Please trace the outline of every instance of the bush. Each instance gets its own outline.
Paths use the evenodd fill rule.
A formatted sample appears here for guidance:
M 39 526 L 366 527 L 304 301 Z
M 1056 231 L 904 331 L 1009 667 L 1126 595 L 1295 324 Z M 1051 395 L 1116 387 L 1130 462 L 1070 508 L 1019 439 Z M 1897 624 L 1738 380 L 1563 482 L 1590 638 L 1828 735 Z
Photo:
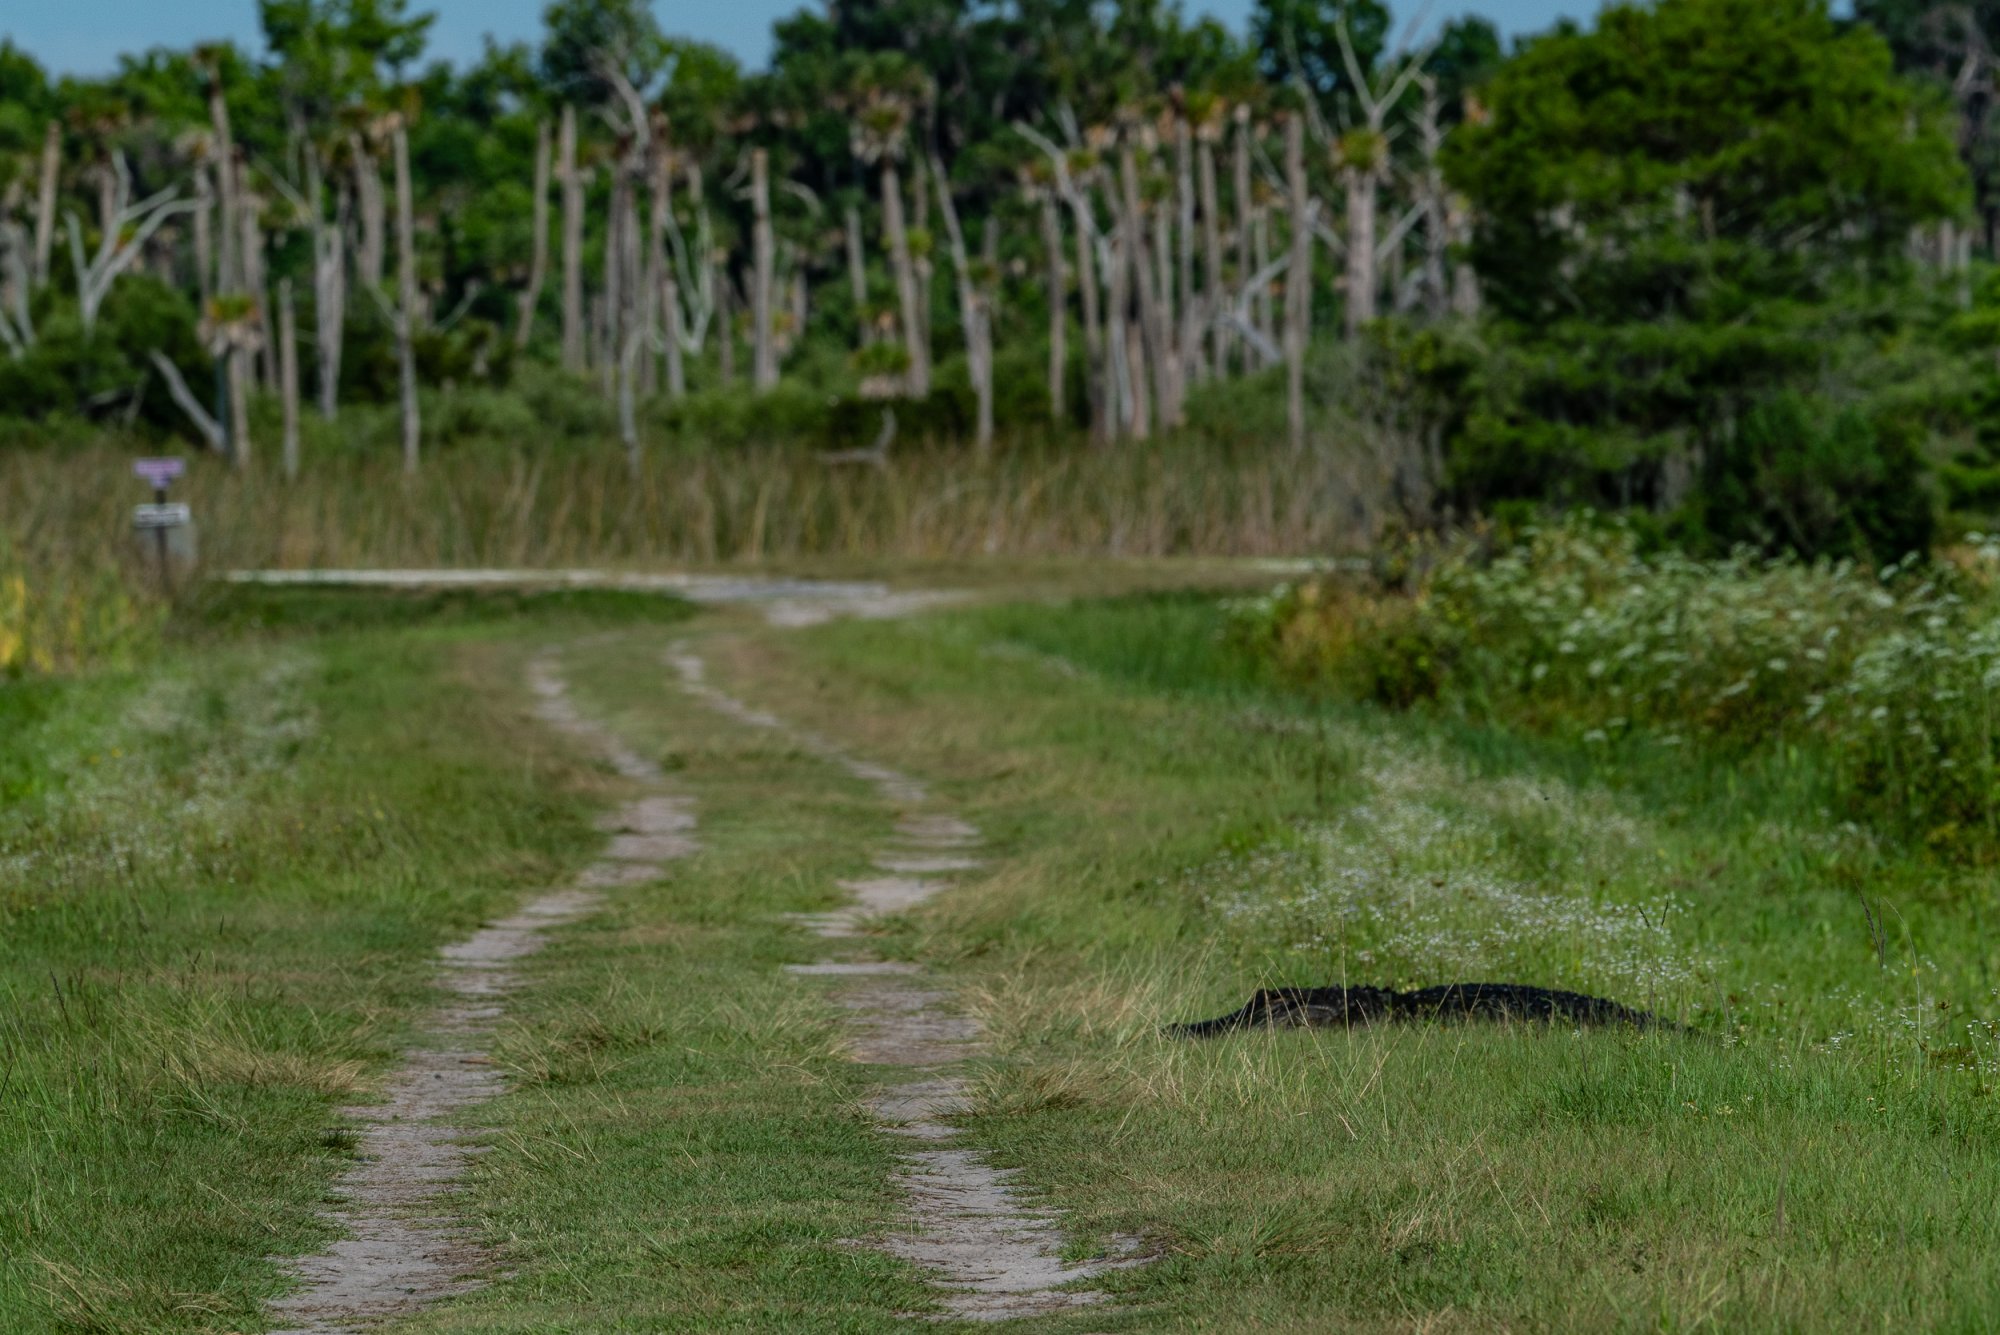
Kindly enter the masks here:
M 1653 513 L 1691 550 L 1717 556 L 1746 543 L 1765 553 L 1884 562 L 1929 547 L 1935 507 L 1927 460 L 1973 432 L 1984 387 L 1994 382 L 1990 355 L 1936 336 L 1942 320 L 1933 296 L 1916 287 L 1886 283 L 1813 301 L 1771 300 L 1740 311 L 1643 322 L 1568 320 L 1411 330 L 1388 322 L 1375 331 L 1368 350 L 1373 372 L 1441 442 L 1446 499 L 1462 512 L 1481 513 L 1508 501 Z M 1973 498 L 1992 457 L 1966 458 L 1946 487 L 1954 502 Z
M 148 365 L 148 353 L 158 350 L 175 362 L 198 388 L 208 373 L 209 361 L 195 341 L 196 312 L 184 294 L 146 275 L 126 275 L 109 292 L 93 330 L 86 334 L 74 299 L 57 293 L 55 284 L 41 290 L 34 314 L 38 341 L 19 359 L 0 355 L 0 402 L 9 416 L 41 422 L 63 417 L 103 422 L 127 419 L 150 432 L 182 429 L 182 418 Z
M 1807 745 L 1856 812 L 1903 826 L 1948 847 L 2000 851 L 2000 715 L 1991 702 L 2000 680 L 2000 538 L 1970 547 L 1963 568 L 1911 558 L 1878 572 L 1849 561 L 1766 560 L 1744 548 L 1724 559 L 1699 559 L 1674 550 L 1647 555 L 1631 527 L 1574 521 L 1540 530 L 1490 556 L 1469 542 L 1438 561 L 1414 596 L 1403 597 L 1322 582 L 1291 586 L 1239 609 L 1236 632 L 1291 677 L 1402 709 L 1432 698 L 1468 714 L 1610 746 L 1629 736 L 1742 754 L 1786 740 Z

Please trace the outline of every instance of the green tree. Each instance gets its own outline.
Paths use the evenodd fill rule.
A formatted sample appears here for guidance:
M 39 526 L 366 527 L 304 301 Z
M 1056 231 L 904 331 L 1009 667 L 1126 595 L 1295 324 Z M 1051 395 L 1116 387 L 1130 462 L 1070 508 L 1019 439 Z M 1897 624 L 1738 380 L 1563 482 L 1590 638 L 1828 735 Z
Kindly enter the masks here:
M 1604 11 L 1596 31 L 1560 30 L 1529 43 L 1485 88 L 1486 118 L 1452 136 L 1446 171 L 1478 211 L 1474 256 L 1490 296 L 1511 316 L 1535 319 L 1561 313 L 1637 316 L 1691 313 L 1785 293 L 1808 295 L 1837 273 L 1897 255 L 1911 226 L 1964 209 L 1965 182 L 1941 108 L 1895 75 L 1888 47 L 1873 31 L 1837 25 L 1823 0 L 1666 0 L 1654 7 L 1619 4 Z

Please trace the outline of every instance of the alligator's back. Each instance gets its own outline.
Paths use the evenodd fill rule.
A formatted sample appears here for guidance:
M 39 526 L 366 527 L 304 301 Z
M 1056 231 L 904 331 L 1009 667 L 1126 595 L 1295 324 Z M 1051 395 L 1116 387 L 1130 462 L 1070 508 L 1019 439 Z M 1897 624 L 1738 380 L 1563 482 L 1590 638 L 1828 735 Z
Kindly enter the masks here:
M 1166 1032 L 1179 1037 L 1207 1038 L 1243 1029 L 1304 1027 L 1349 1028 L 1389 1019 L 1440 1021 L 1474 1019 L 1505 1021 L 1651 1027 L 1661 1025 L 1655 1016 L 1607 999 L 1554 989 L 1507 983 L 1453 983 L 1400 993 L 1375 986 L 1260 989 L 1241 1009 L 1213 1019 L 1172 1026 Z
M 1412 1019 L 1481 1019 L 1649 1027 L 1657 1023 L 1653 1016 L 1604 998 L 1555 989 L 1505 983 L 1454 983 L 1396 994 L 1396 1014 Z

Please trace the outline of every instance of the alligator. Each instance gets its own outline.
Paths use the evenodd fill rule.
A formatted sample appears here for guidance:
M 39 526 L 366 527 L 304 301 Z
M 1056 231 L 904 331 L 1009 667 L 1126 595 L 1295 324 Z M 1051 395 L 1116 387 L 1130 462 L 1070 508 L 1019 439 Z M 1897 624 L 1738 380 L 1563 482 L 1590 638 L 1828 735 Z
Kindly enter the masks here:
M 1216 1018 L 1171 1026 L 1166 1032 L 1177 1037 L 1205 1038 L 1253 1028 L 1354 1027 L 1392 1020 L 1447 1020 L 1476 1019 L 1598 1025 L 1627 1025 L 1638 1028 L 1673 1027 L 1655 1016 L 1603 998 L 1533 986 L 1498 983 L 1453 983 L 1403 992 L 1375 986 L 1291 987 L 1258 990 L 1241 1009 Z

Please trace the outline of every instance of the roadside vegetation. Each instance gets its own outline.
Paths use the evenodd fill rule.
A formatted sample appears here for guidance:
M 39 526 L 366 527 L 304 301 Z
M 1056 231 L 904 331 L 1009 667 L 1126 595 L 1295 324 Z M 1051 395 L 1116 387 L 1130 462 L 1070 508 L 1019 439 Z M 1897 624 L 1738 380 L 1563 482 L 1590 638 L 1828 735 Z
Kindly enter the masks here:
M 1250 650 L 1291 681 L 1401 708 L 1423 707 L 1561 736 L 1607 752 L 1692 750 L 1789 769 L 1846 817 L 1952 856 L 1988 862 L 2000 848 L 2000 737 L 1990 699 L 2000 680 L 2000 550 L 1976 534 L 1948 560 L 1909 559 L 1878 570 L 1848 562 L 1768 561 L 1746 551 L 1720 561 L 1643 548 L 1631 527 L 1579 522 L 1530 531 L 1492 551 L 1475 542 L 1385 556 L 1382 579 L 1317 580 L 1288 585 L 1238 608 L 1235 632 Z

